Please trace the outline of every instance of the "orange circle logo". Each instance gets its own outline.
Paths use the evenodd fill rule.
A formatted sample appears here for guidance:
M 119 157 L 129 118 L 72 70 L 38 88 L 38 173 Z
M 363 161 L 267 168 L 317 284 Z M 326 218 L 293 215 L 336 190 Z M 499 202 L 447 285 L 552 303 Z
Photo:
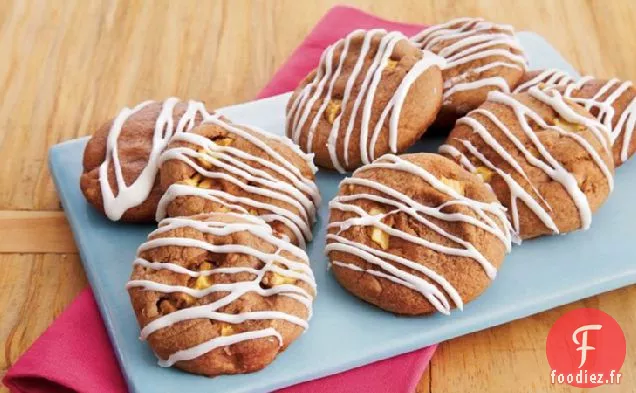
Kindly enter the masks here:
M 624 362 L 626 353 L 626 343 L 624 334 L 618 323 L 608 314 L 597 309 L 583 308 L 568 312 L 557 320 L 548 334 L 546 345 L 546 353 L 551 369 L 551 383 L 556 384 L 566 384 L 576 387 L 588 388 L 595 387 L 605 384 L 620 384 L 621 377 L 620 370 Z

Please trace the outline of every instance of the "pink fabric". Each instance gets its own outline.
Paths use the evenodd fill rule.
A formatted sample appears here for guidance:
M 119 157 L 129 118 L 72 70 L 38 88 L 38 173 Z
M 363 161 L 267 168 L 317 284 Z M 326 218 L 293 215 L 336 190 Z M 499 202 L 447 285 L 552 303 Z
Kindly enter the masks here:
M 53 324 L 9 370 L 3 381 L 13 392 L 27 393 L 100 392 L 107 393 L 114 392 L 121 393 L 127 391 L 126 384 L 120 371 L 99 312 L 90 289 L 85 289 Z M 410 36 L 420 30 L 422 26 L 386 21 L 350 7 L 334 7 L 327 13 L 258 96 L 266 97 L 292 90 L 309 71 L 316 67 L 322 52 L 328 45 L 355 29 L 383 28 L 389 30 L 399 30 Z M 432 346 L 320 379 L 303 383 L 281 390 L 280 393 L 361 392 L 376 393 L 393 392 L 413 392 L 437 346 Z
M 128 391 L 121 373 L 91 290 L 87 287 L 18 361 L 13 366 L 2 381 L 14 392 L 26 393 L 63 392 L 75 391 L 80 392 L 90 392 L 119 393 Z

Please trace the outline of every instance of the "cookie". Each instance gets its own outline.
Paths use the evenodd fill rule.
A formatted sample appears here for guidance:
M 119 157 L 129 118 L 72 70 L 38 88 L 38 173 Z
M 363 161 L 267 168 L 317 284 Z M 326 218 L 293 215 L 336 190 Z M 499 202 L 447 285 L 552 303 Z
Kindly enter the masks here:
M 566 72 L 558 69 L 543 69 L 541 70 L 530 70 L 525 73 L 519 82 L 518 86 L 513 91 L 513 93 L 521 93 L 527 91 L 533 86 L 542 85 L 553 87 L 562 87 L 574 82 L 576 80 Z
M 582 107 L 567 100 L 556 90 L 542 90 L 535 86 L 525 93 L 510 95 L 499 92 L 492 92 L 484 104 L 458 121 L 456 126 L 439 152 L 453 158 L 465 168 L 480 175 L 488 183 L 502 203 L 508 210 L 514 229 L 522 239 L 568 232 L 591 227 L 592 215 L 605 201 L 612 190 L 614 169 L 608 130 Z
M 161 199 L 157 211 L 157 221 L 167 216 L 184 216 L 210 212 L 232 212 L 257 215 L 272 225 L 277 234 L 304 248 L 306 242 L 312 239 L 312 229 L 320 199 L 319 191 L 314 181 L 315 168 L 311 156 L 304 153 L 287 138 L 266 132 L 255 127 L 230 123 L 222 119 L 212 118 L 189 132 L 179 134 L 174 137 L 161 157 L 161 185 L 165 193 Z
M 560 88 L 564 95 L 573 101 L 585 107 L 601 122 L 610 130 L 615 166 L 620 166 L 636 152 L 636 140 L 633 135 L 636 127 L 636 89 L 631 81 L 621 81 L 615 78 L 608 80 L 597 79 L 590 76 L 587 76 L 570 85 Z
M 307 328 L 316 291 L 316 284 L 305 252 L 273 235 L 271 227 L 257 217 L 227 213 L 165 219 L 140 247 L 127 288 L 141 331 L 141 338 L 147 341 L 159 359 L 159 365 L 166 367 L 175 366 L 188 372 L 210 376 L 255 372 L 266 366 Z
M 80 187 L 87 201 L 113 221 L 147 222 L 154 221 L 156 206 L 162 196 L 157 175 L 158 171 L 157 163 L 161 153 L 172 136 L 189 130 L 206 118 L 212 117 L 202 102 L 194 101 L 182 102 L 175 98 L 170 98 L 162 102 L 146 101 L 132 108 L 125 108 L 112 120 L 100 127 L 87 143 L 83 158 L 83 172 L 80 178 Z
M 438 311 L 447 315 L 454 308 L 462 309 L 464 304 L 476 298 L 489 286 L 511 245 L 511 229 L 503 207 L 479 177 L 468 172 L 452 161 L 437 154 L 420 153 L 399 156 L 388 154 L 354 172 L 353 176 L 342 181 L 338 195 L 331 201 L 326 250 L 334 276 L 341 285 L 356 296 L 385 310 L 400 314 L 418 315 Z
M 315 161 L 320 166 L 337 170 L 342 173 L 368 163 L 388 152 L 403 152 L 417 141 L 433 121 L 441 105 L 442 81 L 440 67 L 443 63 L 440 58 L 428 52 L 423 52 L 414 46 L 399 32 L 387 32 L 383 30 L 357 30 L 327 48 L 323 53 L 318 68 L 310 73 L 301 83 L 291 97 L 287 106 L 287 135 L 305 151 L 315 153 Z
M 452 127 L 454 121 L 483 103 L 490 91 L 510 92 L 518 83 L 526 70 L 526 60 L 524 52 L 517 39 L 512 26 L 488 22 L 480 18 L 458 18 L 442 24 L 430 26 L 410 39 L 423 50 L 430 51 L 444 58 L 447 62 L 443 69 L 444 88 L 442 109 L 434 125 L 439 128 Z

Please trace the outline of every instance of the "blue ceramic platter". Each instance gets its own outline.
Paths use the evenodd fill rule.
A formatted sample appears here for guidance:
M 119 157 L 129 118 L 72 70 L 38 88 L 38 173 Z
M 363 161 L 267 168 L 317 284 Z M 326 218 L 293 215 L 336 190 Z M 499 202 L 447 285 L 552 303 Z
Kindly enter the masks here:
M 155 357 L 146 344 L 138 339 L 139 330 L 124 286 L 129 276 L 136 249 L 152 229 L 152 225 L 133 225 L 110 222 L 86 203 L 79 188 L 82 155 L 87 138 L 57 144 L 50 151 L 50 168 L 62 203 L 73 231 L 83 263 L 131 392 L 143 393 L 180 392 L 258 392 L 269 391 L 342 371 L 514 320 L 583 298 L 631 284 L 636 283 L 636 251 L 633 246 L 632 229 L 636 220 L 636 210 L 633 203 L 636 190 L 636 159 L 621 167 L 616 175 L 616 190 L 595 217 L 591 230 L 529 241 L 514 248 L 503 265 L 496 280 L 483 296 L 466 306 L 463 312 L 455 311 L 450 317 L 439 314 L 420 318 L 397 317 L 366 304 L 347 294 L 335 281 L 327 270 L 327 261 L 323 253 L 326 223 L 328 216 L 327 202 L 334 196 L 342 176 L 328 171 L 320 171 L 317 179 L 323 198 L 319 221 L 314 228 L 315 240 L 307 248 L 319 289 L 314 315 L 308 331 L 272 364 L 264 370 L 250 375 L 224 376 L 211 379 L 157 366 Z M 289 93 L 267 99 L 226 108 L 222 111 L 235 121 L 253 124 L 275 133 L 284 133 L 284 109 Z M 531 67 L 556 67 L 575 73 L 571 66 L 542 38 L 532 33 L 520 33 L 519 37 L 529 56 Z M 429 140 L 414 147 L 412 151 L 435 151 L 440 141 Z

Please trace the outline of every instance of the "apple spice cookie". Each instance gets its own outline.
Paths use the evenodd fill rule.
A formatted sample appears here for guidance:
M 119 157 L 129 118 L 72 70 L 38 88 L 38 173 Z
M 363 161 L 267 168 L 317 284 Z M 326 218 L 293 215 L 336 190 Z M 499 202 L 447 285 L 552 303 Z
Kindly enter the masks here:
M 145 101 L 132 108 L 124 108 L 114 119 L 100 127 L 87 143 L 83 158 L 83 172 L 80 178 L 80 187 L 88 202 L 114 221 L 148 222 L 153 221 L 157 204 L 161 197 L 161 192 L 157 176 L 159 156 L 172 136 L 189 130 L 202 121 L 213 116 L 207 110 L 202 102 L 194 101 L 182 102 L 176 98 L 170 98 L 162 102 Z
M 593 213 L 604 203 L 613 188 L 613 175 L 614 169 L 608 130 L 579 105 L 569 102 L 558 91 L 549 89 L 542 90 L 535 86 L 526 93 L 511 95 L 493 91 L 484 104 L 458 121 L 456 126 L 439 152 L 453 158 L 469 171 L 479 174 L 491 187 L 499 199 L 508 209 L 514 230 L 524 239 L 590 228 Z
M 621 81 L 615 78 L 607 80 L 597 79 L 587 75 L 576 82 L 560 88 L 566 97 L 583 106 L 610 130 L 610 134 L 613 147 L 613 154 L 615 166 L 620 166 L 636 152 L 636 138 L 634 138 L 634 131 L 636 127 L 636 89 L 631 81 Z
M 558 69 L 543 69 L 541 70 L 530 70 L 525 73 L 519 82 L 519 84 L 513 91 L 513 93 L 520 93 L 525 92 L 534 86 L 543 85 L 551 87 L 562 87 L 575 82 L 575 79 L 566 72 Z
M 511 245 L 511 228 L 504 209 L 490 189 L 476 176 L 471 174 L 449 159 L 436 154 L 421 153 L 398 156 L 388 154 L 354 172 L 353 176 L 341 182 L 339 194 L 331 201 L 326 250 L 334 276 L 343 287 L 358 297 L 387 311 L 402 314 L 418 315 L 438 311 L 447 315 L 453 307 L 459 308 L 476 298 L 489 286 Z
M 287 108 L 287 135 L 306 152 L 315 152 L 316 163 L 320 166 L 337 170 L 342 173 L 368 163 L 387 152 L 403 152 L 418 140 L 434 120 L 441 104 L 442 78 L 440 69 L 443 60 L 429 52 L 417 50 L 402 33 L 377 30 L 357 30 L 328 47 L 323 53 L 318 68 L 310 73 L 299 86 L 290 99 Z
M 316 286 L 306 253 L 295 246 L 273 235 L 271 227 L 258 217 L 231 213 L 164 219 L 140 247 L 127 288 L 141 331 L 141 338 L 147 341 L 159 359 L 159 366 L 175 366 L 188 372 L 210 376 L 253 372 L 264 368 L 308 327 Z
M 157 211 L 157 221 L 167 216 L 195 215 L 201 213 L 230 211 L 238 213 L 258 215 L 272 226 L 277 235 L 288 237 L 291 242 L 304 248 L 306 241 L 312 240 L 312 227 L 320 201 L 320 195 L 314 180 L 315 169 L 311 155 L 305 154 L 286 137 L 275 135 L 251 126 L 233 124 L 218 118 L 212 118 L 189 132 L 176 135 L 161 157 L 161 185 L 165 193 L 161 199 Z
M 444 58 L 447 62 L 443 69 L 444 87 L 442 108 L 434 126 L 445 127 L 452 126 L 455 120 L 482 104 L 490 91 L 510 92 L 518 83 L 526 70 L 526 60 L 524 52 L 517 39 L 512 26 L 493 23 L 479 18 L 458 18 L 442 24 L 430 26 L 410 39 L 423 50 L 430 51 Z

